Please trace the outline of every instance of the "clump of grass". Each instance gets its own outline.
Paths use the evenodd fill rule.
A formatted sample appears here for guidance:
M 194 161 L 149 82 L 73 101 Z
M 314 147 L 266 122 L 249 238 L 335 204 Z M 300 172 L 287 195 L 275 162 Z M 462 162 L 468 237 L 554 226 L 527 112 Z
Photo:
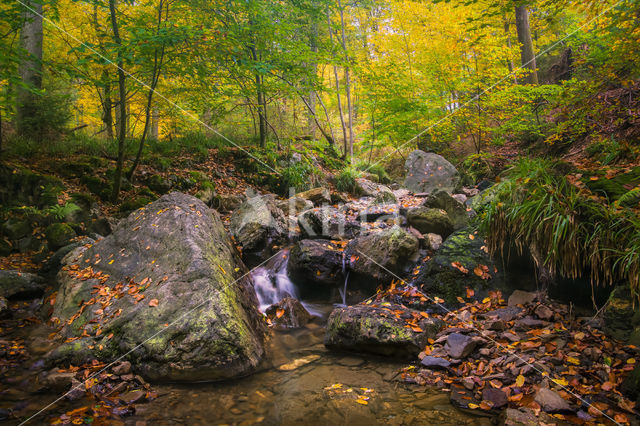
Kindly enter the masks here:
M 358 188 L 357 184 L 356 179 L 360 177 L 361 172 L 352 166 L 348 166 L 342 169 L 335 179 L 335 183 L 336 187 L 339 191 L 346 192 L 357 195 Z
M 617 203 L 611 205 L 601 202 L 569 182 L 563 172 L 555 171 L 557 165 L 551 161 L 522 159 L 515 163 L 495 190 L 495 198 L 481 216 L 481 226 L 488 236 L 489 250 L 495 253 L 503 250 L 508 241 L 513 241 L 520 250 L 527 247 L 546 255 L 541 261 L 553 272 L 572 279 L 588 275 L 593 285 L 608 285 L 627 280 L 633 295 L 640 300 L 640 219 L 632 209 L 621 208 Z
M 391 180 L 387 172 L 383 166 L 379 164 L 375 163 L 373 164 L 361 163 L 356 166 L 357 170 L 370 173 L 376 175 L 379 183 L 390 183 Z

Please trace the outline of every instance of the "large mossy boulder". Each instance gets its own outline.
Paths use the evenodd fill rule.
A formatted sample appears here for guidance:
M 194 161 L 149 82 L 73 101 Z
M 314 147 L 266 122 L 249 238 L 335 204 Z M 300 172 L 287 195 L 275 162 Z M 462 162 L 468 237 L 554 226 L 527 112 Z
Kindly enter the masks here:
M 76 233 L 72 227 L 68 224 L 64 223 L 54 223 L 45 228 L 45 233 L 49 249 L 52 251 L 55 251 L 71 243 L 71 240 L 76 237 Z
M 429 153 L 419 150 L 415 150 L 409 154 L 405 164 L 406 177 L 403 185 L 408 189 L 416 193 L 431 193 L 437 190 L 442 190 L 452 194 L 460 183 L 460 176 L 456 168 L 443 157 L 434 153 Z
M 131 362 L 137 372 L 152 380 L 193 381 L 218 380 L 248 374 L 256 368 L 262 357 L 264 325 L 257 307 L 257 300 L 245 266 L 241 260 L 218 215 L 194 197 L 179 193 L 171 193 L 122 220 L 111 235 L 88 247 L 80 247 L 68 254 L 63 261 L 65 265 L 58 275 L 60 285 L 52 318 L 63 326 L 60 334 L 64 342 L 48 355 L 50 363 L 68 362 L 77 365 L 94 358 L 108 362 L 122 357 Z
M 418 311 L 411 310 L 399 305 L 388 304 L 387 306 L 358 305 L 334 309 L 329 318 L 325 338 L 325 344 L 328 348 L 333 349 L 388 356 L 405 357 L 416 356 L 427 344 L 429 339 L 433 339 L 442 328 L 444 324 L 440 319 L 423 318 Z
M 417 260 L 419 245 L 418 239 L 397 225 L 379 232 L 375 232 L 358 237 L 348 243 L 345 249 L 345 254 L 349 267 L 356 275 L 351 278 L 369 284 L 374 288 L 383 283 L 394 279 L 398 275 L 402 275 Z
M 42 208 L 57 204 L 57 198 L 64 186 L 62 182 L 56 177 L 45 175 L 35 173 L 27 169 L 20 167 L 16 167 L 6 164 L 0 164 L 0 204 L 4 206 L 22 206 L 27 205 Z
M 232 217 L 230 229 L 237 242 L 242 246 L 243 252 L 248 253 L 260 253 L 269 249 L 274 244 L 279 244 L 286 238 L 287 232 L 287 223 L 283 212 L 277 206 L 272 196 L 267 195 L 251 197 L 247 200 L 236 209 Z
M 433 256 L 420 266 L 419 273 L 412 283 L 420 288 L 432 297 L 436 296 L 442 298 L 448 303 L 455 304 L 457 297 L 464 296 L 466 288 L 481 290 L 490 287 L 496 289 L 504 287 L 503 274 L 497 272 L 496 265 L 488 253 L 484 239 L 476 233 L 475 229 L 470 227 L 461 230 L 454 233 L 447 238 Z
M 429 208 L 436 209 L 440 209 L 445 211 L 453 226 L 454 230 L 460 229 L 466 226 L 469 222 L 469 217 L 466 206 L 457 200 L 448 193 L 442 190 L 438 190 L 428 196 L 424 201 L 422 205 Z
M 407 220 L 408 224 L 423 234 L 428 234 L 432 233 L 442 236 L 445 240 L 454 230 L 454 225 L 446 211 L 439 208 L 432 208 L 422 206 L 410 209 L 407 213 Z
M 317 239 L 319 240 L 302 240 L 295 244 L 290 252 L 287 268 L 288 276 L 302 289 L 310 285 L 333 286 L 344 282 L 344 277 L 342 272 L 343 258 L 343 253 L 338 246 L 328 240 Z

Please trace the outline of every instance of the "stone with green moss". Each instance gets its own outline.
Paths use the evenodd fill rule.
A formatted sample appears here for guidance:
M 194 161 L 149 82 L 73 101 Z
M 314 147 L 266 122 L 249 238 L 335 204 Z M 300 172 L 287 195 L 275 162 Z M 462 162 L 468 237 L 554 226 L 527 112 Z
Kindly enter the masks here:
M 54 223 L 45 228 L 45 233 L 49 249 L 55 251 L 69 244 L 73 238 L 77 235 L 76 233 L 70 225 L 66 223 Z
M 51 365 L 91 357 L 109 362 L 125 355 L 136 371 L 151 380 L 199 381 L 224 379 L 248 374 L 256 369 L 263 355 L 264 323 L 258 310 L 256 296 L 244 266 L 218 215 L 196 198 L 181 193 L 171 193 L 123 219 L 110 235 L 88 248 L 81 247 L 68 254 L 63 261 L 66 267 L 57 274 L 60 286 L 53 314 L 64 326 L 61 332 L 62 338 L 79 337 L 76 341 L 64 343 L 47 356 Z M 99 304 L 88 305 L 80 312 L 82 304 L 94 296 L 95 286 L 109 288 L 109 304 L 105 309 Z M 86 269 L 87 259 L 91 262 L 90 278 L 74 273 L 72 265 L 77 265 L 80 270 Z M 101 335 L 96 336 L 96 324 L 101 326 Z
M 61 192 L 64 186 L 61 180 L 55 177 L 36 173 L 22 167 L 3 164 L 0 167 L 0 204 L 7 206 L 15 206 L 28 205 L 42 208 L 56 204 L 58 196 Z
M 17 240 L 31 234 L 31 226 L 28 219 L 12 217 L 2 224 L 2 232 L 8 239 L 13 240 Z
M 119 206 L 119 210 L 124 213 L 127 213 L 136 210 L 145 206 L 153 202 L 152 198 L 144 196 L 140 196 L 135 198 L 123 201 Z
M 376 307 L 369 305 L 357 305 L 334 309 L 329 318 L 325 338 L 325 344 L 327 348 L 387 356 L 406 357 L 414 356 L 424 349 L 429 339 L 433 339 L 445 324 L 440 319 L 422 319 L 416 328 L 407 327 L 407 320 L 416 317 L 420 317 L 419 313 L 398 305 L 389 304 L 383 307 Z M 398 317 L 389 312 L 402 312 Z
M 440 209 L 446 211 L 447 215 L 451 222 L 455 230 L 465 227 L 469 222 L 469 217 L 465 206 L 446 192 L 439 190 L 429 195 L 423 202 L 423 206 L 434 209 Z
M 9 256 L 13 250 L 13 248 L 10 242 L 4 238 L 0 238 L 0 256 L 4 257 L 5 256 Z
M 610 295 L 609 300 L 604 311 L 605 331 L 607 334 L 615 339 L 627 342 L 640 325 L 640 311 L 634 308 L 634 302 L 629 285 L 623 285 L 615 288 Z
M 416 237 L 398 226 L 393 226 L 382 231 L 360 236 L 349 242 L 345 249 L 345 258 L 350 260 L 349 266 L 353 273 L 351 279 L 358 281 L 367 282 L 375 288 L 378 285 L 391 280 L 397 275 L 402 275 L 406 269 L 410 268 L 417 259 L 418 255 L 419 243 Z
M 445 240 L 454 230 L 454 224 L 446 211 L 439 208 L 431 208 L 422 206 L 420 207 L 412 208 L 407 213 L 407 220 L 408 224 L 423 234 L 433 233 L 442 236 Z

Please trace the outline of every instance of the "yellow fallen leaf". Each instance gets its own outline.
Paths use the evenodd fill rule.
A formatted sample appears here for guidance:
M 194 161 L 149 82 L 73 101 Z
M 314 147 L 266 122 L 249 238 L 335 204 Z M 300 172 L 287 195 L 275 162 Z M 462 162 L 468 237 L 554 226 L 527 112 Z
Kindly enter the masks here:
M 576 358 L 572 357 L 567 357 L 566 360 L 568 362 L 575 365 L 580 365 L 580 361 Z
M 563 379 L 552 379 L 553 382 L 561 386 L 568 386 L 568 384 L 567 380 Z
M 469 403 L 468 406 L 468 408 L 472 409 L 476 409 L 479 408 L 479 405 L 473 403 Z
M 635 358 L 630 358 L 627 360 L 627 364 L 635 364 L 636 361 Z
M 524 385 L 525 381 L 525 377 L 523 375 L 519 375 L 516 380 L 515 384 L 517 385 L 515 386 L 522 387 Z

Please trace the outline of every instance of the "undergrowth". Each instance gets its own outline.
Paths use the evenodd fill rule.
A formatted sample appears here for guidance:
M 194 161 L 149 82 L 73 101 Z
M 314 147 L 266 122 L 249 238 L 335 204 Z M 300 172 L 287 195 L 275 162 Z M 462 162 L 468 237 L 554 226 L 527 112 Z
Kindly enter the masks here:
M 564 171 L 558 169 L 557 164 L 547 160 L 521 159 L 505 173 L 506 177 L 493 189 L 495 197 L 481 215 L 481 225 L 488 236 L 489 250 L 494 253 L 502 251 L 511 240 L 519 249 L 532 248 L 544 256 L 543 262 L 551 271 L 572 279 L 589 276 L 593 285 L 610 285 L 623 281 L 627 281 L 635 298 L 640 299 L 640 219 L 637 209 L 625 208 L 618 202 L 609 204 L 594 196 L 587 190 L 574 185 L 566 177 Z

